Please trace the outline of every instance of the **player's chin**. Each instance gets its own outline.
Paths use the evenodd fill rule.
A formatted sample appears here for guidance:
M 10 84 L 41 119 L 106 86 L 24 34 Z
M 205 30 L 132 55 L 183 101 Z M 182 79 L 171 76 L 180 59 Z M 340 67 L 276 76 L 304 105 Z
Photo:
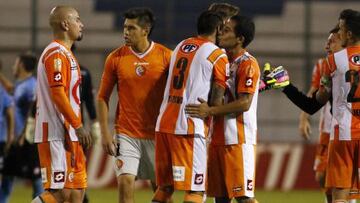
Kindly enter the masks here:
M 81 41 L 83 39 L 83 35 L 84 34 L 80 33 L 76 40 L 77 41 Z

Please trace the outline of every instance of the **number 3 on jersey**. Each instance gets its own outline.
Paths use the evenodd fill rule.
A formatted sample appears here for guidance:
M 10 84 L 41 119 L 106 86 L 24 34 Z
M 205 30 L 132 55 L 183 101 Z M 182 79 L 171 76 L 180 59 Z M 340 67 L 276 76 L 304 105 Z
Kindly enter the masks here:
M 176 68 L 179 70 L 177 75 L 174 75 L 173 80 L 173 88 L 176 89 L 181 89 L 183 86 L 185 74 L 185 72 L 188 67 L 188 59 L 184 57 L 181 57 L 176 63 Z
M 359 95 L 356 95 L 356 94 L 358 87 L 360 81 L 359 72 L 355 70 L 348 70 L 345 74 L 345 80 L 346 82 L 350 82 L 351 86 L 351 88 L 348 94 L 347 98 L 347 102 L 351 102 L 349 103 L 356 102 L 360 102 L 360 97 L 354 97 Z

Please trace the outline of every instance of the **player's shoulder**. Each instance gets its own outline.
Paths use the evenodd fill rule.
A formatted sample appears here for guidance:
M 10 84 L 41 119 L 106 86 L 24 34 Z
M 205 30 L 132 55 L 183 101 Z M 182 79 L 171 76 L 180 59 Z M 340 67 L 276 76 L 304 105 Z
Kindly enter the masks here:
M 152 42 L 154 43 L 154 49 L 161 51 L 159 52 L 171 53 L 172 52 L 171 49 L 167 48 L 166 46 L 156 42 Z
M 242 61 L 243 64 L 249 64 L 258 66 L 258 62 L 256 58 L 257 57 L 255 57 L 250 53 L 247 51 L 245 51 L 243 55 L 240 56 L 238 60 L 241 61 Z
M 111 51 L 111 53 L 107 56 L 110 58 L 115 58 L 124 56 L 130 53 L 131 52 L 129 47 L 127 45 L 123 45 Z

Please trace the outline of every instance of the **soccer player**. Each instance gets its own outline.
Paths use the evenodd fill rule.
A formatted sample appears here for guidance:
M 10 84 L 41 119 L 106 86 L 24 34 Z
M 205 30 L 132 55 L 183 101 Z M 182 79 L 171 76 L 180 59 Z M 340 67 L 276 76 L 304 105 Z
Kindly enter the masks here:
M 161 105 L 160 112 L 156 125 L 156 176 L 158 188 L 153 198 L 152 202 L 167 202 L 171 197 L 174 189 L 185 191 L 184 202 L 199 203 L 203 201 L 203 195 L 205 190 L 207 162 L 207 148 L 206 143 L 208 127 L 207 122 L 201 119 L 188 117 L 185 113 L 185 105 L 189 103 L 195 103 L 198 97 L 207 99 L 210 91 L 212 79 L 220 86 L 225 87 L 225 82 L 228 65 L 228 60 L 226 54 L 218 47 L 214 44 L 216 40 L 223 23 L 222 17 L 210 11 L 205 11 L 199 17 L 197 21 L 197 28 L 198 36 L 186 39 L 179 43 L 172 54 L 170 68 L 163 100 Z
M 13 101 L 11 97 L 3 87 L 0 83 L 0 185 L 2 185 L 2 176 L 4 165 L 4 157 L 5 155 L 8 151 L 14 139 L 14 128 L 15 124 L 14 113 L 14 106 Z
M 346 203 L 351 189 L 359 189 L 359 177 L 358 170 L 360 161 L 358 156 L 360 133 L 360 121 L 359 114 L 360 110 L 358 86 L 359 80 L 358 71 L 360 67 L 360 12 L 350 9 L 346 9 L 341 12 L 339 19 L 339 32 L 341 43 L 345 49 L 332 54 L 327 57 L 329 68 L 323 71 L 322 84 L 316 96 L 317 100 L 322 103 L 326 103 L 332 94 L 332 113 L 333 117 L 331 125 L 328 165 L 326 171 L 326 180 L 325 187 L 332 188 L 332 194 L 333 202 L 338 203 Z M 325 81 L 331 76 L 332 87 Z
M 10 149 L 4 160 L 3 178 L 0 191 L 0 202 L 6 202 L 11 193 L 15 177 L 22 177 L 31 180 L 33 188 L 33 198 L 42 193 L 43 191 L 41 180 L 39 162 L 35 144 L 24 143 L 25 136 L 24 135 L 25 127 L 28 116 L 33 108 L 35 99 L 36 79 L 33 74 L 36 68 L 37 60 L 35 56 L 31 54 L 20 54 L 16 59 L 12 69 L 14 77 L 16 80 L 15 85 L 3 75 L 0 72 L 0 83 L 4 85 L 7 88 L 8 92 L 12 94 L 14 99 L 15 121 L 15 141 L 19 144 L 13 144 Z M 18 158 L 19 156 L 23 158 L 20 161 Z
M 98 96 L 98 113 L 102 137 L 102 144 L 104 149 L 108 154 L 116 157 L 114 164 L 118 183 L 119 203 L 129 203 L 134 202 L 134 185 L 135 179 L 150 179 L 153 183 L 155 180 L 155 147 L 154 142 L 156 118 L 158 115 L 160 106 L 163 96 L 170 59 L 171 51 L 162 45 L 154 42 L 149 39 L 154 23 L 154 17 L 150 9 L 144 8 L 132 8 L 125 12 L 124 17 L 124 34 L 125 44 L 112 52 L 106 59 L 104 70 L 100 85 Z M 115 118 L 115 134 L 114 139 L 109 130 L 108 123 L 109 110 L 108 105 L 111 94 L 115 85 L 117 86 L 118 96 L 118 103 Z
M 328 155 L 328 145 L 330 136 L 331 126 L 331 122 L 332 116 L 330 110 L 330 102 L 326 102 L 328 103 L 322 108 L 320 118 L 320 124 L 319 128 L 320 132 L 319 138 L 319 142 L 317 146 L 314 165 L 315 174 L 315 178 L 322 188 L 324 189 L 328 203 L 332 202 L 331 194 L 331 190 L 324 188 L 325 184 L 325 177 Z M 307 95 L 311 96 L 320 86 L 321 71 L 328 66 L 326 58 L 318 60 L 314 68 L 312 75 L 312 80 L 311 87 Z M 328 54 L 331 54 L 341 50 L 342 48 L 341 43 L 338 32 L 339 28 L 337 27 L 331 30 L 325 48 Z M 300 131 L 304 138 L 308 139 L 310 132 L 309 115 L 302 111 L 300 118 L 300 124 L 299 122 Z
M 52 29 L 54 39 L 45 49 L 41 55 L 38 63 L 37 78 L 38 83 L 36 91 L 37 93 L 37 104 L 35 137 L 35 141 L 38 145 L 42 179 L 45 192 L 31 201 L 34 203 L 43 203 L 64 202 L 81 203 L 87 185 L 85 159 L 83 148 L 88 148 L 91 144 L 91 136 L 84 128 L 81 121 L 80 98 L 79 86 L 81 82 L 80 69 L 76 59 L 70 50 L 73 43 L 82 39 L 82 34 L 83 26 L 78 13 L 74 8 L 67 6 L 57 6 L 51 10 L 49 21 Z
M 255 180 L 255 151 L 257 127 L 257 121 L 256 117 L 258 90 L 260 75 L 260 70 L 256 59 L 245 50 L 253 39 L 255 30 L 255 26 L 252 20 L 244 16 L 237 15 L 230 18 L 225 25 L 219 37 L 219 46 L 226 49 L 228 55 L 230 60 L 230 77 L 226 82 L 226 89 L 215 84 L 213 87 L 211 100 L 216 101 L 214 106 L 209 107 L 206 102 L 199 105 L 188 105 L 186 109 L 187 114 L 193 117 L 197 117 L 204 118 L 208 116 L 214 116 L 214 127 L 209 149 L 208 170 L 208 187 L 207 194 L 211 197 L 215 197 L 216 203 L 229 202 L 234 198 L 239 202 L 257 202 L 254 198 Z M 226 92 L 223 106 L 222 104 L 222 96 Z

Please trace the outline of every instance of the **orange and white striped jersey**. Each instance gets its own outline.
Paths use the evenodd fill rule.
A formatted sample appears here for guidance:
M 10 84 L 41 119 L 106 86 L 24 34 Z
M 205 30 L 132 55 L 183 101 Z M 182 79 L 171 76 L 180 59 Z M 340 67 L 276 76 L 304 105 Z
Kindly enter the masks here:
M 248 93 L 253 95 L 252 101 L 249 110 L 240 114 L 231 114 L 223 116 L 216 116 L 214 119 L 214 125 L 213 134 L 211 140 L 211 144 L 218 145 L 247 144 L 256 144 L 257 140 L 257 111 L 258 93 L 258 89 L 260 78 L 260 69 L 257 60 L 247 52 L 245 50 L 240 53 L 230 65 L 230 77 L 226 83 L 227 90 L 226 91 L 224 103 L 228 103 L 237 99 L 237 95 L 241 93 Z
M 155 129 L 156 119 L 159 113 L 160 105 L 162 100 L 166 82 L 166 75 L 170 64 L 171 50 L 158 43 L 152 42 L 149 48 L 144 54 L 139 54 L 132 50 L 130 46 L 123 46 L 115 50 L 107 57 L 103 73 L 99 90 L 98 97 L 108 103 L 114 86 L 117 85 L 118 101 L 115 119 L 115 130 L 117 134 L 124 134 L 131 137 L 145 139 L 153 139 L 155 135 Z
M 330 111 L 331 107 L 330 102 L 326 102 L 328 103 L 321 109 L 320 114 L 319 131 L 322 132 L 326 133 L 330 133 L 331 129 L 331 124 L 332 116 Z M 319 89 L 320 85 L 320 81 L 322 72 L 326 69 L 328 69 L 328 63 L 326 59 L 327 58 L 322 58 L 320 59 L 319 59 L 313 69 L 312 76 L 311 86 L 315 89 Z
M 332 140 L 338 135 L 335 135 L 335 128 L 338 128 L 339 135 L 338 140 L 360 140 L 360 89 L 359 85 L 360 79 L 359 71 L 360 67 L 360 46 L 351 46 L 353 47 L 348 47 L 340 51 L 328 56 L 329 70 L 332 77 L 332 90 L 333 100 L 332 111 L 333 115 L 332 124 L 332 130 L 330 139 Z
M 225 53 L 213 43 L 205 39 L 198 37 L 186 39 L 179 43 L 172 54 L 169 73 L 159 116 L 157 120 L 156 129 L 157 132 L 173 134 L 198 134 L 206 137 L 208 127 L 206 123 L 201 119 L 189 117 L 185 114 L 185 105 L 193 103 L 199 103 L 197 98 L 201 98 L 207 101 L 208 99 L 212 81 L 213 81 L 225 88 L 226 77 L 228 70 L 228 59 Z
M 80 91 L 81 77 L 79 65 L 76 59 L 70 50 L 69 50 L 58 41 L 53 41 L 46 47 L 41 56 L 38 63 L 37 74 L 37 87 L 36 91 L 37 97 L 37 110 L 36 117 L 35 140 L 36 143 L 58 140 L 65 140 L 65 135 L 69 135 L 71 141 L 79 141 L 75 133 L 75 128 L 81 127 L 80 95 Z M 61 109 L 65 109 L 67 112 L 60 112 L 60 107 L 55 104 L 51 92 L 54 87 L 63 87 L 68 101 L 63 103 Z

